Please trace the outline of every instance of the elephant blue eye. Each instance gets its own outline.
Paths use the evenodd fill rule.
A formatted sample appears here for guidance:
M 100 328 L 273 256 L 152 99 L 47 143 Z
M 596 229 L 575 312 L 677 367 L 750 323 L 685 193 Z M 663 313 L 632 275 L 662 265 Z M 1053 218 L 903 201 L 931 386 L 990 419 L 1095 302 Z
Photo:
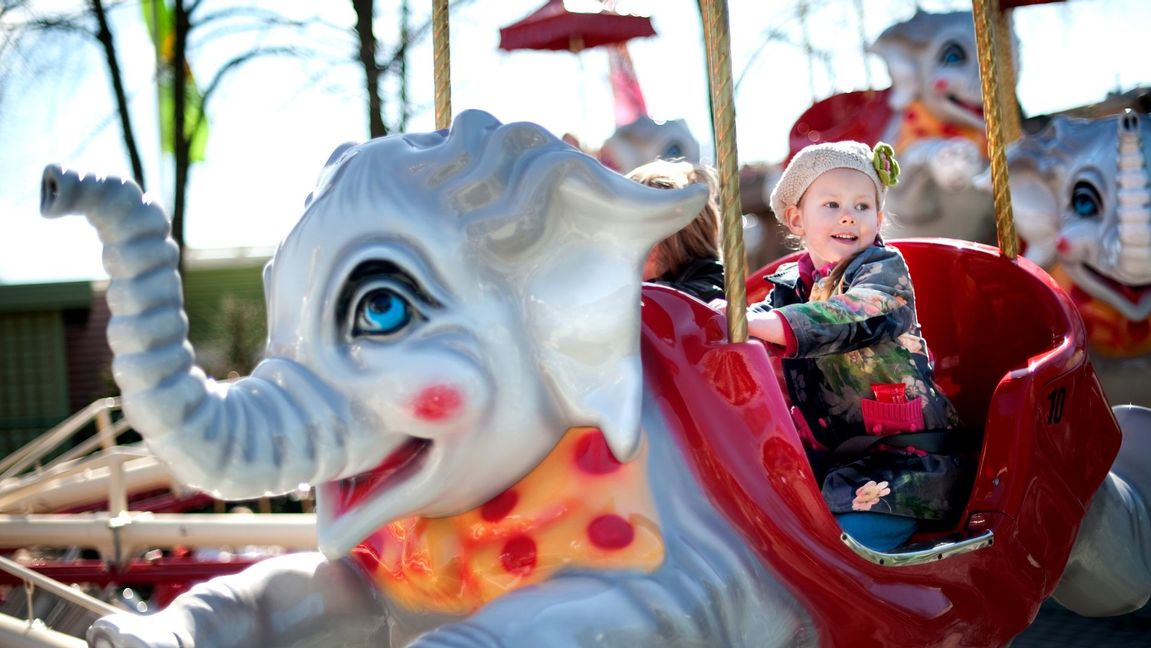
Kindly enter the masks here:
M 1102 210 L 1102 202 L 1098 191 L 1091 184 L 1081 181 L 1074 186 L 1071 199 L 1071 208 L 1074 213 L 1080 217 L 1089 218 L 1098 216 Z
M 945 67 L 956 66 L 964 64 L 968 58 L 966 50 L 960 44 L 953 42 L 949 42 L 944 45 L 939 56 L 939 62 Z
M 666 159 L 670 159 L 683 157 L 682 147 L 677 141 L 667 146 L 662 157 Z
M 356 306 L 354 317 L 353 335 L 386 336 L 394 334 L 407 327 L 413 318 L 414 308 L 408 300 L 391 288 L 379 288 L 369 292 L 362 297 Z

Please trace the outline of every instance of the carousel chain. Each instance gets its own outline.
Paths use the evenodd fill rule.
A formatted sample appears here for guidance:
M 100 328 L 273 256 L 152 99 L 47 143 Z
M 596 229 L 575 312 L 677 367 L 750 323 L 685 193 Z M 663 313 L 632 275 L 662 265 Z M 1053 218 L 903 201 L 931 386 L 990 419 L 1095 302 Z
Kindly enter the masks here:
M 717 164 L 720 182 L 719 204 L 722 216 L 722 240 L 728 324 L 728 338 L 731 343 L 741 343 L 747 341 L 746 298 L 745 276 L 747 272 L 743 236 L 736 142 L 734 105 L 730 53 L 730 40 L 727 4 L 725 0 L 706 0 L 701 4 L 704 23 L 704 33 L 713 116 Z
M 993 196 L 995 206 L 997 235 L 1000 251 L 1006 258 L 1015 259 L 1018 253 L 1018 243 L 1010 200 L 1003 128 L 1000 111 L 1000 87 L 997 62 L 1001 60 L 998 51 L 998 40 L 995 36 L 995 24 L 993 13 L 998 10 L 998 0 L 973 0 L 973 13 L 983 94 L 984 116 L 986 124 L 988 153 L 990 158 Z
M 435 127 L 439 129 L 449 128 L 452 116 L 451 105 L 450 50 L 449 19 L 449 0 L 434 0 L 432 12 L 433 38 Z

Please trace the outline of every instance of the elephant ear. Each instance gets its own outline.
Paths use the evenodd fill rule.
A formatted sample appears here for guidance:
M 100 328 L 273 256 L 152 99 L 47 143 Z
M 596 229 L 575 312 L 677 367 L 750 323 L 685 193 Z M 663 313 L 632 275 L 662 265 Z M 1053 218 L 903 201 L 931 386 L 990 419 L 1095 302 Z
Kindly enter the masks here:
M 705 187 L 697 184 L 682 190 L 653 189 L 625 179 L 598 166 L 568 177 L 553 196 L 546 224 L 550 244 L 531 269 L 523 288 L 527 330 L 537 346 L 535 352 L 544 379 L 569 425 L 598 425 L 617 460 L 627 461 L 637 456 L 641 443 L 639 423 L 643 389 L 643 375 L 639 351 L 642 266 L 652 245 L 689 223 L 700 211 L 708 193 Z
M 894 36 L 880 37 L 868 50 L 878 55 L 885 61 L 892 81 L 891 91 L 888 97 L 888 104 L 893 110 L 900 111 L 916 100 L 920 93 L 918 68 L 915 49 L 912 44 Z

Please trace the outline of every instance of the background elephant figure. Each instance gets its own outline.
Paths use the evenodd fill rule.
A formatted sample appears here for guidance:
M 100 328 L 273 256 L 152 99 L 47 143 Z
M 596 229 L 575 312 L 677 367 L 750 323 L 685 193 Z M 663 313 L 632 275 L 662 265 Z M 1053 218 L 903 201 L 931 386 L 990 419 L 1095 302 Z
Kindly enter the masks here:
M 1151 406 L 1151 390 L 1145 378 L 1151 374 L 1151 202 L 1147 152 L 1151 142 L 1151 118 L 1130 110 L 1123 114 L 1095 119 L 1053 118 L 1042 132 L 1027 136 L 1007 147 L 1012 199 L 1019 237 L 1024 242 L 1026 256 L 1048 269 L 1076 303 L 1088 328 L 1093 362 L 1111 402 Z
M 890 215 L 886 228 L 889 238 L 914 237 L 943 237 L 995 244 L 994 209 L 990 193 L 974 181 L 988 166 L 982 96 L 972 14 L 968 12 L 934 13 L 919 11 L 910 19 L 887 28 L 869 48 L 884 60 L 893 83 L 890 88 L 838 94 L 816 103 L 797 119 L 790 133 L 790 157 L 806 144 L 851 139 L 873 144 L 881 140 L 893 144 L 903 171 L 900 183 L 889 192 L 886 205 Z M 770 193 L 772 183 L 763 186 Z

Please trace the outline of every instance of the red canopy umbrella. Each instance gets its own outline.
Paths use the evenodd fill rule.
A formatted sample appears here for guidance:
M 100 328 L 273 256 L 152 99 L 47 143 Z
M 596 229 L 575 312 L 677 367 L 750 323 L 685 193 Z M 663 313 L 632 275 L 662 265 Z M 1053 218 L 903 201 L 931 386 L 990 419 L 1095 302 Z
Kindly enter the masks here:
M 520 49 L 547 50 L 568 50 L 577 53 L 584 49 L 605 45 L 623 43 L 633 38 L 653 36 L 655 32 L 649 17 L 620 14 L 608 9 L 592 13 L 568 12 L 562 0 L 548 0 L 542 7 L 520 21 L 500 29 L 500 49 L 509 51 Z

